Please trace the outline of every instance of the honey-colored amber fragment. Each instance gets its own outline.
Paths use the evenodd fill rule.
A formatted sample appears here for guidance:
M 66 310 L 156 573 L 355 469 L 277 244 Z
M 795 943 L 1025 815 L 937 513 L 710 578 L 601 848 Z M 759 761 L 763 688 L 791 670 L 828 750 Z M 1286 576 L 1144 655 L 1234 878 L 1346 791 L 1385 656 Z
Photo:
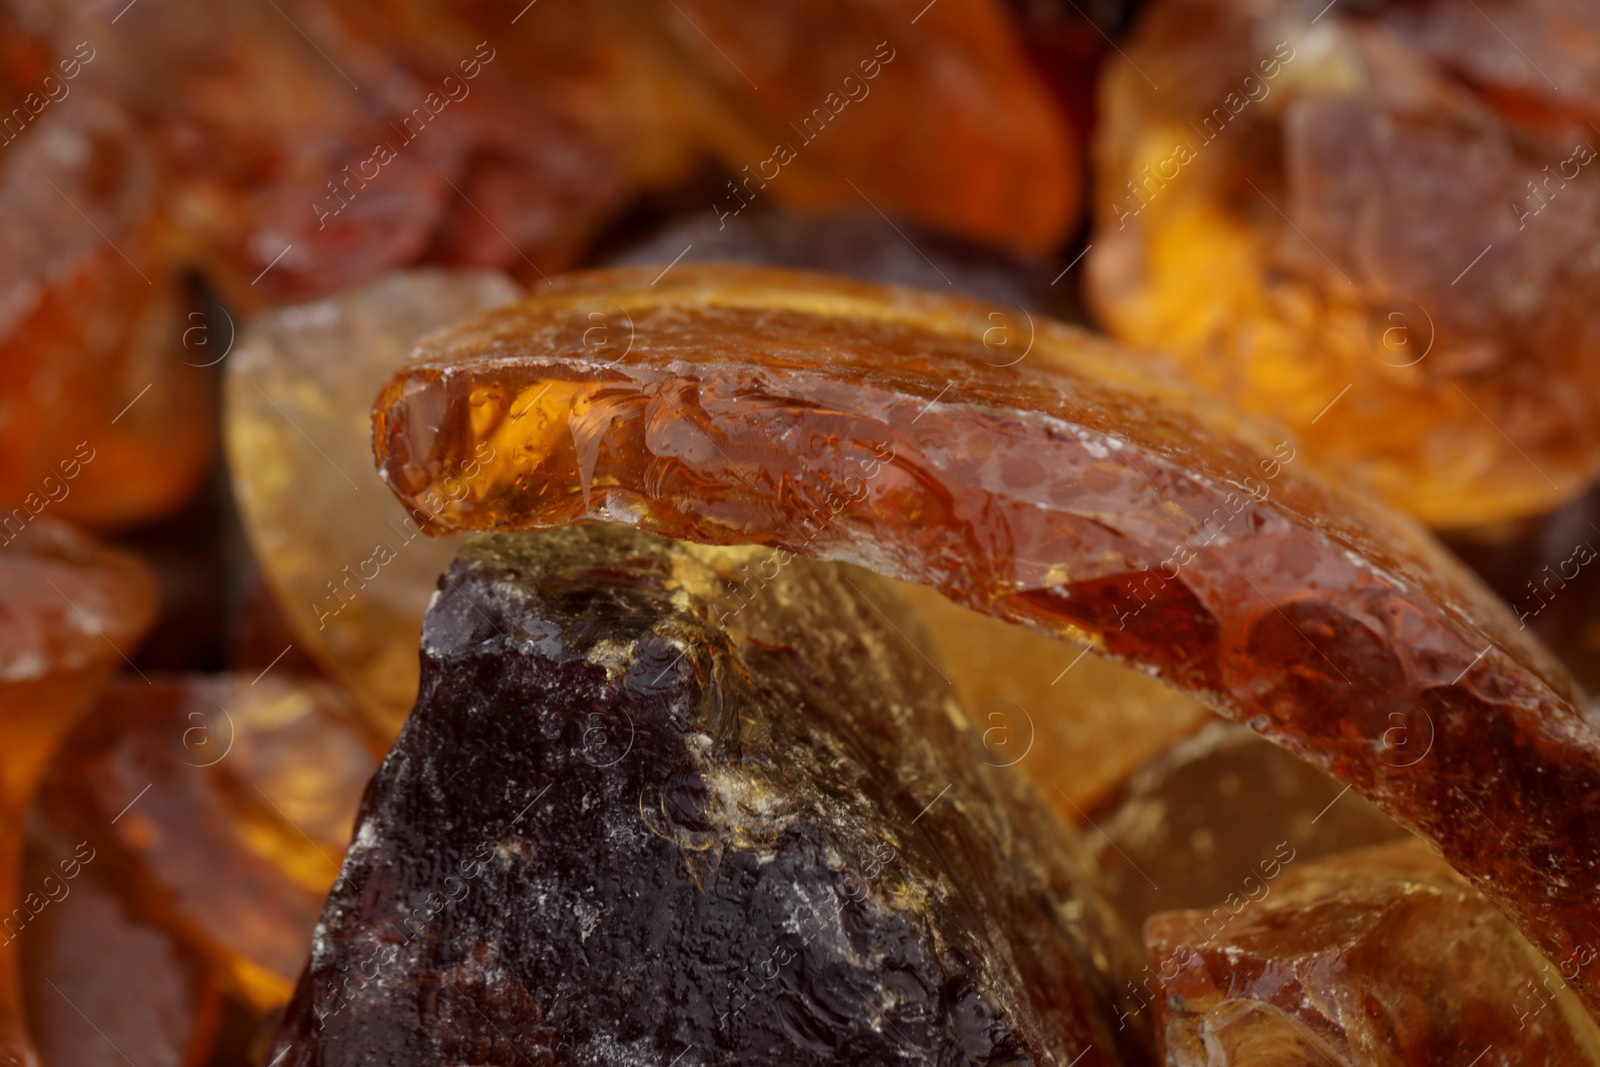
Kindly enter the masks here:
M 1190 739 L 1151 759 L 1088 816 L 1099 832 L 1090 838 L 1111 898 L 1128 928 L 1138 930 L 1156 912 L 1203 908 L 1207 917 L 1198 921 L 1197 945 L 1219 936 L 1237 912 L 1238 901 L 1267 892 L 1281 869 L 1345 851 L 1408 837 L 1402 828 L 1345 786 L 1238 725 L 1216 721 Z
M 1233 404 L 1281 421 L 1318 458 L 1437 527 L 1467 526 L 1541 512 L 1577 494 L 1600 467 L 1600 315 L 1589 295 L 1600 283 L 1600 259 L 1590 253 L 1600 225 L 1596 94 L 1600 7 L 1560 0 L 1524 5 L 1472 1 L 1318 8 L 1285 0 L 1160 0 L 1145 11 L 1125 53 L 1105 66 L 1095 157 L 1098 189 L 1089 271 L 1091 302 L 1112 332 L 1134 345 L 1173 352 L 1196 383 Z M 1526 51 L 1500 31 L 1509 21 Z
M 37 823 L 29 839 L 23 878 L 38 911 L 17 937 L 23 962 L 23 988 L 30 1030 L 45 1065 L 68 1067 L 196 1067 L 209 1061 L 221 1007 L 219 991 L 199 957 L 179 943 L 175 936 L 140 916 L 134 903 L 117 895 L 117 887 L 103 883 L 93 864 L 100 857 L 86 841 L 72 841 Z
M 1411 841 L 1336 856 L 1309 866 L 1283 867 L 1268 891 L 1242 902 L 1216 939 L 1202 942 L 1196 930 L 1210 912 L 1171 912 L 1153 916 L 1146 928 L 1154 1002 L 1162 1016 L 1160 1031 L 1168 1067 L 1325 1067 L 1329 1064 L 1381 1067 L 1455 1063 L 1497 1067 L 1530 1064 L 1600 1064 L 1600 1030 L 1563 979 L 1561 972 L 1524 939 L 1499 911 L 1419 842 Z
M 931 636 L 930 654 L 939 661 L 981 736 L 992 765 L 1016 767 L 1032 779 L 1046 800 L 1068 824 L 1084 824 L 1090 810 L 1146 761 L 1216 718 L 1202 703 L 1157 681 L 1068 644 L 957 605 L 927 586 L 891 580 L 890 585 L 912 608 Z
M 359 797 L 377 762 L 370 736 L 350 723 L 348 701 L 329 685 L 292 682 L 274 672 L 253 680 L 244 676 L 176 676 L 115 682 L 65 746 L 44 789 L 42 802 L 65 831 L 89 842 L 152 916 L 177 933 L 223 975 L 233 992 L 261 1013 L 284 1003 L 307 957 L 310 934 L 347 843 Z
M 498 273 L 431 271 L 398 274 L 318 302 L 286 308 L 261 316 L 247 327 L 227 364 L 226 437 L 233 480 L 252 545 L 299 643 L 342 683 L 389 736 L 395 732 L 416 699 L 417 644 L 428 599 L 460 543 L 419 536 L 427 511 L 412 515 L 388 493 L 370 466 L 370 398 L 422 335 L 443 324 L 515 299 L 518 289 Z
M 10 222 L 0 229 L 0 455 L 0 524 L 12 534 L 43 513 L 100 525 L 125 524 L 157 516 L 183 503 L 207 467 L 212 443 L 208 373 L 183 361 L 184 316 L 178 280 L 162 265 L 166 175 L 156 155 L 121 111 L 85 93 L 69 107 L 50 107 L 0 157 L 0 211 Z
M 403 501 L 417 503 L 484 448 L 495 457 L 436 518 L 439 529 L 527 529 L 598 520 L 625 521 L 659 534 L 718 543 L 757 542 L 774 549 L 749 580 L 758 583 L 792 553 L 849 561 L 935 587 L 957 603 L 1095 647 L 1191 692 L 1352 785 L 1400 823 L 1429 838 L 1555 960 L 1567 957 L 1599 921 L 1600 743 L 1575 684 L 1497 600 L 1418 527 L 1369 500 L 1332 487 L 1296 449 L 1197 401 L 1114 344 L 1037 318 L 1027 357 L 1003 366 L 985 358 L 990 307 L 969 301 L 782 271 L 679 266 L 660 278 L 641 270 L 570 275 L 520 303 L 432 336 L 422 358 L 394 376 L 379 396 L 373 420 L 380 470 Z M 629 343 L 583 355 L 570 345 L 582 308 L 605 307 Z M 1592 993 L 1600 962 L 1590 960 L 1575 977 Z
M 38 1063 L 26 1037 L 19 996 L 16 936 L 31 914 L 18 882 L 28 811 L 53 751 L 114 669 L 120 668 L 155 615 L 156 588 L 148 569 L 132 556 L 100 547 L 72 528 L 49 517 L 40 517 L 23 533 L 0 544 L 0 929 L 5 939 L 0 946 L 0 1054 L 29 1067 Z

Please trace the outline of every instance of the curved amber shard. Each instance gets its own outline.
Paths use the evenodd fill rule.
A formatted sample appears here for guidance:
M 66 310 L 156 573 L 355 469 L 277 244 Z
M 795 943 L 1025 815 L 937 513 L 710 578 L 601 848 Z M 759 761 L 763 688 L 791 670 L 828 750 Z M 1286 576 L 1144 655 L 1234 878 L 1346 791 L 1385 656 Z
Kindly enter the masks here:
M 789 272 L 679 266 L 654 282 L 649 270 L 573 274 L 523 302 L 432 337 L 427 355 L 389 381 L 374 410 L 379 468 L 402 500 L 416 502 L 475 451 L 492 446 L 498 458 L 438 520 L 439 529 L 525 529 L 611 519 L 673 537 L 774 546 L 735 595 L 745 597 L 792 553 L 844 560 L 933 586 L 958 603 L 1059 636 L 1087 642 L 1202 698 L 1350 784 L 1407 827 L 1429 838 L 1557 962 L 1579 954 L 1578 983 L 1600 980 L 1600 960 L 1580 951 L 1600 923 L 1595 870 L 1600 809 L 1600 741 L 1571 679 L 1486 590 L 1413 523 L 1321 480 L 1294 448 L 1205 409 L 1115 344 L 1039 319 L 1027 357 L 1003 367 L 987 358 L 992 308 L 967 301 Z M 625 326 L 612 351 L 583 354 L 573 335 L 583 309 L 600 306 Z
M 399 507 L 370 466 L 370 398 L 421 336 L 443 324 L 514 300 L 520 290 L 498 273 L 432 270 L 397 274 L 321 301 L 270 312 L 249 323 L 227 365 L 225 433 L 233 481 L 253 548 L 299 641 L 345 686 L 388 737 L 393 735 L 415 701 L 418 673 L 416 648 L 427 603 L 460 543 L 421 537 L 427 511 Z
M 1556 969 L 1489 903 L 1421 844 L 1413 841 L 1340 855 L 1306 867 L 1273 863 L 1277 881 L 1220 913 L 1227 920 L 1213 941 L 1200 941 L 1199 923 L 1217 921 L 1211 912 L 1168 912 L 1152 917 L 1146 929 L 1166 1064 L 1170 1067 L 1326 1067 L 1330 1064 L 1381 1067 L 1452 1063 L 1485 1065 L 1558 1064 L 1570 1067 L 1600 1063 L 1600 1031 Z
M 0 940 L 0 1054 L 30 1067 L 38 1063 L 26 1037 L 19 999 L 16 938 L 29 920 L 34 902 L 20 890 L 18 879 L 29 807 L 54 750 L 113 670 L 120 668 L 156 615 L 156 586 L 149 570 L 134 557 L 100 547 L 65 524 L 42 516 L 21 536 L 0 545 Z
M 260 1013 L 284 1003 L 307 956 L 310 934 L 348 840 L 360 794 L 377 763 L 371 738 L 348 720 L 348 703 L 328 685 L 294 682 L 268 674 L 253 681 L 246 676 L 177 676 L 115 682 L 65 746 L 40 799 L 61 829 L 89 843 L 151 918 L 176 932 L 220 973 L 233 992 Z
M 1600 217 L 1595 94 L 1600 8 L 1567 2 L 1389 4 L 1369 18 L 1343 3 L 1323 12 L 1288 0 L 1165 0 L 1146 10 L 1124 61 L 1110 60 L 1101 86 L 1103 117 L 1093 151 L 1099 189 L 1089 270 L 1091 303 L 1112 332 L 1133 345 L 1174 352 L 1196 384 L 1242 408 L 1283 422 L 1318 458 L 1435 526 L 1459 527 L 1536 514 L 1576 495 L 1600 466 L 1600 316 L 1589 296 L 1600 283 L 1600 260 L 1590 254 Z M 1528 50 L 1512 45 L 1495 26 L 1514 19 Z
M 155 153 L 123 113 L 87 92 L 68 107 L 51 106 L 0 157 L 0 213 L 12 221 L 0 229 L 0 455 L 0 524 L 11 535 L 44 512 L 97 525 L 121 525 L 155 517 L 175 508 L 191 494 L 210 462 L 212 439 L 210 377 L 197 354 L 186 367 L 181 287 L 165 264 L 164 173 Z

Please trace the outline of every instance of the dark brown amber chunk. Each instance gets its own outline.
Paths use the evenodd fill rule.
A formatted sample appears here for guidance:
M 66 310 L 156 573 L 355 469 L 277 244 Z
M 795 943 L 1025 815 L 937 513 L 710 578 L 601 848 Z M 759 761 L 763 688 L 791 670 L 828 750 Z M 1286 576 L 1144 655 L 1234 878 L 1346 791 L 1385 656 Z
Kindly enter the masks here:
M 1600 854 L 1600 740 L 1573 682 L 1494 597 L 1413 523 L 1323 481 L 1294 449 L 1207 408 L 1111 343 L 1043 319 L 1021 322 L 981 303 L 789 272 L 679 265 L 657 280 L 649 270 L 571 275 L 522 302 L 434 336 L 423 359 L 392 377 L 375 406 L 375 445 L 383 475 L 408 504 L 448 484 L 457 495 L 437 516 L 440 529 L 528 529 L 599 520 L 627 521 L 656 534 L 720 543 L 756 542 L 798 554 L 846 560 L 937 587 L 955 602 L 1061 636 L 1087 641 L 1203 698 L 1356 788 L 1399 822 L 1430 839 L 1554 959 L 1565 959 L 1600 926 L 1595 860 Z M 1031 330 L 1025 359 L 997 359 L 998 327 Z M 604 343 L 583 344 L 591 312 L 612 325 Z M 1575 979 L 1593 990 L 1600 960 L 1588 961 Z
M 1325 1067 L 1330 1064 L 1387 1067 L 1452 1064 L 1497 1067 L 1544 1064 L 1578 1067 L 1600 1063 L 1600 1032 L 1562 976 L 1576 973 L 1571 964 L 1552 965 L 1499 912 L 1418 841 L 1410 841 L 1342 855 L 1305 867 L 1273 864 L 1277 879 L 1230 908 L 1231 919 L 1212 939 L 1199 926 L 1214 920 L 1212 911 L 1172 912 L 1153 916 L 1146 928 L 1155 1001 L 1162 1016 L 1161 1037 L 1168 1067 Z
M 1109 1028 L 1113 974 L 1126 956 L 1115 919 L 1094 894 L 1076 841 L 1017 775 L 992 768 L 948 688 L 910 643 L 926 637 L 880 581 L 797 558 L 782 561 L 754 610 L 728 614 L 727 587 L 773 556 L 767 549 L 714 549 L 665 541 L 615 526 L 473 539 L 446 573 L 424 626 L 419 703 L 364 798 L 358 831 L 315 937 L 312 958 L 266 1060 L 282 1067 L 494 1063 L 803 1065 L 917 1062 L 1004 1065 L 1124 1063 Z

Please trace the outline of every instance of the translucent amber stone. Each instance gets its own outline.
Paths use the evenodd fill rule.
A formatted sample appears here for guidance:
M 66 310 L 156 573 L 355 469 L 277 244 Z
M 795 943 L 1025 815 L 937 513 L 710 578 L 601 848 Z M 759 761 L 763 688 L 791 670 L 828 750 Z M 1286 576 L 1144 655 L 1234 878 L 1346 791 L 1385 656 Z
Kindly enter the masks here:
M 18 881 L 27 811 L 52 753 L 113 670 L 122 666 L 155 615 L 155 584 L 147 569 L 132 556 L 100 547 L 65 524 L 41 516 L 21 536 L 0 545 L 0 917 L 6 941 L 0 947 L 0 1054 L 31 1067 L 37 1062 L 27 1043 L 19 998 L 15 937 L 31 915 Z
M 1340 783 L 1240 726 L 1218 722 L 1149 761 L 1088 816 L 1098 831 L 1087 842 L 1098 858 L 1109 896 L 1129 928 L 1139 930 L 1154 912 L 1214 908 L 1201 923 L 1201 939 L 1221 931 L 1237 898 L 1260 891 L 1289 862 L 1304 862 L 1409 836 L 1396 823 Z
M 1600 218 L 1597 148 L 1600 7 L 1570 0 L 1522 4 L 1472 2 L 1321 7 L 1284 0 L 1160 0 L 1145 11 L 1121 61 L 1106 64 L 1094 156 L 1098 187 L 1089 271 L 1092 304 L 1113 333 L 1135 345 L 1173 352 L 1195 383 L 1240 407 L 1281 421 L 1317 458 L 1437 526 L 1463 526 L 1537 513 L 1577 494 L 1600 466 L 1600 315 L 1587 295 L 1600 283 L 1600 257 L 1592 254 Z
M 193 491 L 210 461 L 212 439 L 210 374 L 184 361 L 184 307 L 177 279 L 165 268 L 167 172 L 126 115 L 86 92 L 68 106 L 52 105 L 0 154 L 0 213 L 12 221 L 0 229 L 0 455 L 0 528 L 12 535 L 44 513 L 101 525 L 121 525 L 155 517 L 178 506 Z
M 628 522 L 658 534 L 838 559 L 934 586 L 959 604 L 1094 646 L 1191 692 L 1350 784 L 1403 825 L 1429 838 L 1554 958 L 1565 958 L 1600 919 L 1594 891 L 1600 842 L 1600 742 L 1574 683 L 1495 598 L 1414 525 L 1368 500 L 1332 488 L 1293 447 L 1216 411 L 1107 341 L 1039 319 L 1025 359 L 996 363 L 989 305 L 782 271 L 679 266 L 659 279 L 644 270 L 571 275 L 521 303 L 433 336 L 423 357 L 390 380 L 375 405 L 375 449 L 389 485 L 409 503 L 436 492 L 464 461 L 494 452 L 464 493 L 436 516 L 439 529 L 528 529 L 603 519 Z M 609 351 L 580 355 L 570 345 L 578 308 L 601 305 L 628 331 Z
M 1563 979 L 1577 968 L 1552 966 L 1496 908 L 1419 842 L 1409 842 L 1341 855 L 1307 867 L 1285 866 L 1270 887 L 1241 901 L 1213 942 L 1201 944 L 1195 926 L 1211 917 L 1205 912 L 1168 912 L 1152 918 L 1146 928 L 1166 1062 L 1175 1067 L 1323 1067 L 1331 1063 L 1379 1067 L 1455 1063 L 1507 1067 L 1524 1064 L 1600 1064 L 1600 1030 Z
M 297 683 L 271 672 L 253 681 L 243 676 L 162 677 L 116 682 L 64 747 L 43 793 L 43 802 L 64 830 L 89 842 L 103 856 L 96 860 L 131 889 L 146 912 L 176 931 L 226 977 L 231 990 L 260 1012 L 282 1005 L 304 963 L 312 927 L 349 838 L 357 801 L 377 762 L 369 736 L 348 722 L 348 702 L 331 686 Z
M 30 835 L 24 881 L 38 901 L 39 914 L 17 938 L 23 962 L 23 987 L 30 1030 L 44 1064 L 77 1067 L 189 1067 L 208 1062 L 220 1015 L 220 992 L 199 957 L 180 944 L 174 935 L 143 918 L 98 877 L 93 863 L 100 857 L 87 842 L 67 840 L 46 830 Z
M 409 349 L 421 336 L 443 324 L 516 299 L 518 289 L 498 273 L 434 271 L 398 274 L 325 300 L 264 314 L 247 327 L 227 364 L 226 437 L 236 491 L 253 548 L 299 642 L 370 711 L 374 721 L 392 736 L 416 699 L 417 643 L 428 599 L 459 544 L 419 536 L 428 512 L 412 515 L 387 492 L 370 466 L 370 399 L 388 376 L 404 364 Z
M 553 1057 L 576 1063 L 735 1063 L 747 1065 L 1141 1062 L 1136 1038 L 1119 1050 L 1108 1021 L 1129 943 L 1096 893 L 1078 844 L 1019 776 L 993 766 L 934 665 L 907 644 L 928 638 L 875 577 L 791 559 L 749 610 L 729 615 L 727 588 L 770 551 L 689 546 L 612 526 L 474 539 L 461 550 L 426 618 L 419 703 L 364 798 L 357 835 L 314 940 L 312 959 L 265 1060 L 285 1067 L 517 1062 Z
M 1067 823 L 1084 825 L 1090 811 L 1144 762 L 1199 729 L 1215 716 L 1201 703 L 1142 674 L 1046 636 L 957 605 L 929 587 L 889 579 L 890 586 L 907 602 L 931 637 L 928 653 L 939 661 L 978 730 L 993 766 L 1014 766 L 1029 776 L 1046 800 Z M 1097 848 L 1101 840 L 1094 834 L 1089 843 Z

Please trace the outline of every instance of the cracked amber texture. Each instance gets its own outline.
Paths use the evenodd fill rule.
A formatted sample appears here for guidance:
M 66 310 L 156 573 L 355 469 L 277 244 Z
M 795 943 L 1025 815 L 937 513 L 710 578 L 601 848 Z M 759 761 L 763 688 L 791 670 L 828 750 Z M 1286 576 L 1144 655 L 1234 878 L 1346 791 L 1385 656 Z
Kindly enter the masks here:
M 1040 319 L 1026 358 L 997 366 L 986 328 L 993 307 L 965 300 L 781 271 L 680 266 L 663 276 L 624 270 L 570 275 L 522 302 L 432 336 L 421 358 L 389 381 L 374 406 L 374 439 L 380 470 L 403 501 L 416 502 L 469 461 L 482 467 L 437 519 L 437 528 L 517 530 L 612 519 L 676 538 L 772 546 L 772 569 L 789 553 L 844 560 L 931 586 L 971 608 L 1097 647 L 1209 702 L 1356 788 L 1403 825 L 1431 840 L 1555 960 L 1569 956 L 1600 919 L 1594 896 L 1600 743 L 1576 685 L 1497 600 L 1417 526 L 1371 501 L 1332 487 L 1293 446 L 1211 409 L 1110 342 Z M 580 309 L 605 304 L 619 332 L 610 346 L 583 348 Z M 1596 1004 L 1594 960 L 1574 977 Z
M 283 1004 L 304 964 L 312 929 L 348 840 L 360 794 L 377 763 L 370 735 L 351 722 L 347 699 L 329 685 L 291 681 L 269 674 L 254 681 L 244 676 L 171 676 L 117 681 L 64 746 L 41 800 L 59 825 L 103 853 L 98 862 L 129 886 L 147 913 L 204 956 L 232 992 L 260 1013 Z
M 1091 304 L 1112 333 L 1134 345 L 1173 353 L 1193 382 L 1229 403 L 1279 421 L 1322 462 L 1437 527 L 1469 526 L 1545 511 L 1578 494 L 1600 466 L 1600 317 L 1589 295 L 1600 282 L 1600 257 L 1592 252 L 1600 222 L 1600 184 L 1595 169 L 1600 8 L 1570 1 L 1390 4 L 1363 15 L 1346 3 L 1324 11 L 1287 0 L 1161 0 L 1145 11 L 1121 61 L 1108 62 L 1102 82 L 1089 291 Z M 1495 28 L 1513 25 L 1523 50 Z
M 1146 981 L 1169 1067 L 1407 1067 L 1414 1064 L 1471 1064 L 1482 1067 L 1540 1064 L 1582 1065 L 1600 1062 L 1600 1031 L 1559 972 L 1485 899 L 1419 842 L 1412 841 L 1344 854 L 1302 868 L 1294 858 L 1263 868 L 1275 877 L 1259 879 L 1215 911 L 1169 912 L 1153 916 L 1145 929 L 1150 958 Z

